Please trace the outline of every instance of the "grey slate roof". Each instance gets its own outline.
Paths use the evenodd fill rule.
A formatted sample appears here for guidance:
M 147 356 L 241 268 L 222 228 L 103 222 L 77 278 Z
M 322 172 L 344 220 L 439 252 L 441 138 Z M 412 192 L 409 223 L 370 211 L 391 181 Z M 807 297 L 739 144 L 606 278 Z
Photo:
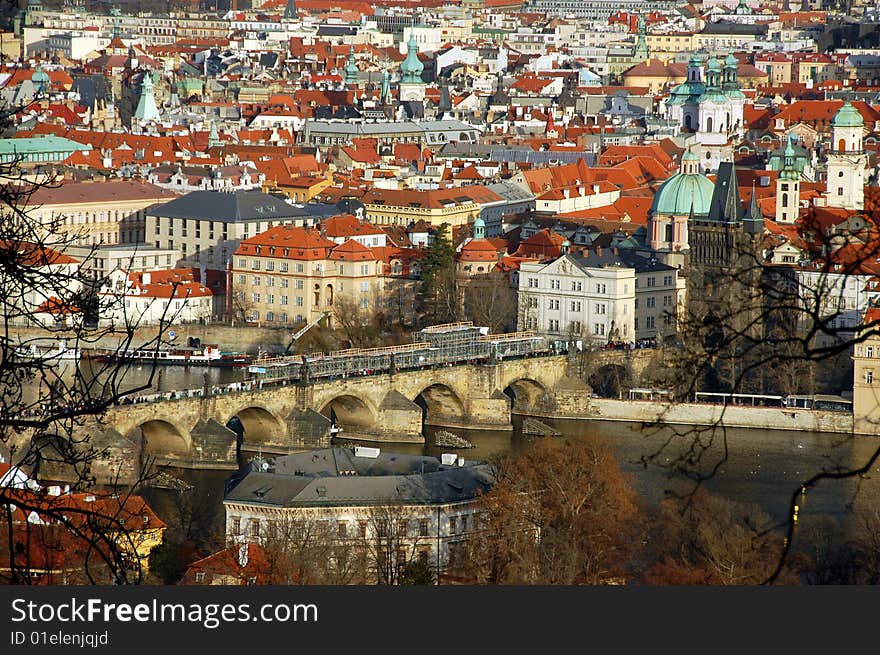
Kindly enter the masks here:
M 393 503 L 416 504 L 437 504 L 467 501 L 488 490 L 493 482 L 489 465 L 477 463 L 449 467 L 432 457 L 383 452 L 376 458 L 356 457 L 352 448 L 334 447 L 274 458 L 274 466 L 266 470 L 251 470 L 233 487 L 227 490 L 225 501 L 282 506 L 369 505 Z
M 211 191 L 194 191 L 179 198 L 148 210 L 147 215 L 160 217 L 218 221 L 228 223 L 253 220 L 274 220 L 305 217 L 310 215 L 304 208 L 293 206 L 274 196 L 257 191 L 239 191 L 233 192 Z

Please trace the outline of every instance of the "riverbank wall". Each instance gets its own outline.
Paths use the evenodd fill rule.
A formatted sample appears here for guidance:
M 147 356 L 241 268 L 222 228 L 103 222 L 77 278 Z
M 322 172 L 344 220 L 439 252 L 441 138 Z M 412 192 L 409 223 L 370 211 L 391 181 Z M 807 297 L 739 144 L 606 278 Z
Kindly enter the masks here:
M 167 329 L 163 339 L 163 347 L 186 346 L 190 337 L 199 339 L 203 345 L 216 345 L 225 350 L 231 351 L 256 352 L 260 350 L 275 352 L 282 351 L 289 343 L 293 330 L 286 328 L 274 328 L 243 325 L 208 325 L 188 324 L 170 327 L 175 334 L 174 340 L 168 340 L 169 333 Z M 155 340 L 159 328 L 155 326 L 136 328 L 133 338 L 129 340 L 127 334 L 123 331 L 116 333 L 101 333 L 100 337 L 86 343 L 80 342 L 79 348 L 103 350 L 116 350 L 124 344 L 131 348 L 138 348 Z M 73 345 L 75 336 L 61 331 L 48 332 L 38 328 L 12 328 L 12 335 L 24 340 L 68 339 L 68 347 Z
M 702 403 L 677 403 L 673 404 L 649 401 L 590 398 L 585 407 L 582 399 L 579 408 L 565 407 L 562 412 L 542 415 L 546 418 L 592 420 L 651 423 L 662 423 L 668 425 L 703 426 L 716 425 L 731 428 L 747 428 L 853 434 L 853 414 L 846 412 L 834 412 L 793 408 L 706 404 Z M 527 412 L 531 416 L 543 416 L 539 413 Z

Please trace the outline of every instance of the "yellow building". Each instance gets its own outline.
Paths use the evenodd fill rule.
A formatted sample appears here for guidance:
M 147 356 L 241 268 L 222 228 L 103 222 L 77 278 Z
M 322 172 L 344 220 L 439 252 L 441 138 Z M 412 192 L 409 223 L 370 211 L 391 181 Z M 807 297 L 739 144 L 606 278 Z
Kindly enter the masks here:
M 863 328 L 873 333 L 862 342 L 855 345 L 853 352 L 853 407 L 854 433 L 880 435 L 880 337 L 877 333 L 880 322 L 880 308 L 870 308 L 866 311 L 862 324 Z
M 355 310 L 369 312 L 379 310 L 379 284 L 383 264 L 373 250 L 351 239 L 339 244 L 324 237 L 317 229 L 279 225 L 241 242 L 233 257 L 232 280 L 232 315 L 253 323 L 276 325 L 290 325 L 315 320 L 328 313 L 328 327 L 334 326 L 339 311 L 351 312 Z
M 471 223 L 478 217 L 484 204 L 502 202 L 502 198 L 485 187 L 478 185 L 473 186 L 431 190 L 409 190 L 371 189 L 360 200 L 364 203 L 370 222 L 380 225 L 400 225 L 405 226 L 422 220 L 435 227 L 445 223 L 455 227 Z
M 669 53 L 688 52 L 693 51 L 693 33 L 670 33 L 668 34 L 646 34 L 646 41 L 650 52 L 654 55 L 659 57 L 663 54 Z
M 58 186 L 48 186 L 40 188 L 28 199 L 27 208 L 31 216 L 62 232 L 73 241 L 71 245 L 108 245 L 143 242 L 145 230 L 145 213 L 147 209 L 178 197 L 172 192 L 149 183 L 135 180 L 110 180 L 99 182 L 66 182 Z

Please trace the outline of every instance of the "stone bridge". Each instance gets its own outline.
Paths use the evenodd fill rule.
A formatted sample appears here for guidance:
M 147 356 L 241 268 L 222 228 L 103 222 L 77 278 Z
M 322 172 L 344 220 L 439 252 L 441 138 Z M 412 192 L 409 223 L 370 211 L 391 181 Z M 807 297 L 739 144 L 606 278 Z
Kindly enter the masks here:
M 395 442 L 424 442 L 423 429 L 425 424 L 454 428 L 511 430 L 511 413 L 535 413 L 543 415 L 570 415 L 567 408 L 580 407 L 590 394 L 589 386 L 567 375 L 571 361 L 564 355 L 505 360 L 494 364 L 470 364 L 365 376 L 318 380 L 311 383 L 264 384 L 262 388 L 156 402 L 149 402 L 113 407 L 87 427 L 94 443 L 108 449 L 107 465 L 132 467 L 149 455 L 159 463 L 194 468 L 236 468 L 237 440 L 236 417 L 240 423 L 243 449 L 277 454 L 329 446 L 331 416 L 342 429 L 343 438 Z

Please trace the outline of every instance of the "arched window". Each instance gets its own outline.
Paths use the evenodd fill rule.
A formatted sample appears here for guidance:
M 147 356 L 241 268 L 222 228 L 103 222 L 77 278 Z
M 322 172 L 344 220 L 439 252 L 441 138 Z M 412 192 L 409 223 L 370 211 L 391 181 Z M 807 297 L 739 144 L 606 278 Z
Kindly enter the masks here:
M 714 117 L 711 116 L 707 117 L 706 127 L 706 131 L 708 132 L 712 132 L 713 130 L 713 118 Z
M 838 151 L 846 151 L 846 146 L 845 139 L 841 138 L 838 143 Z
M 673 226 L 670 222 L 665 227 L 665 241 L 672 244 L 673 238 Z
M 783 193 L 782 196 L 782 203 L 783 207 L 787 207 L 788 205 L 788 193 Z
M 686 128 L 691 129 L 692 129 L 692 123 L 691 116 L 686 114 L 685 119 L 685 124 Z

